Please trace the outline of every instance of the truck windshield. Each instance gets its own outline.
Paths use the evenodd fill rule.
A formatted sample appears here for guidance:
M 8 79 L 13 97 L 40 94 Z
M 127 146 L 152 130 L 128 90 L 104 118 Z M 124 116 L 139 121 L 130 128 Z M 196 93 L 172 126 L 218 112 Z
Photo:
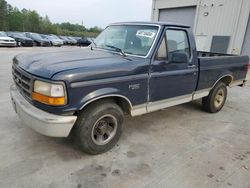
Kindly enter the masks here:
M 157 26 L 139 25 L 114 25 L 106 28 L 95 40 L 95 47 L 107 50 L 114 51 L 118 51 L 115 49 L 119 49 L 122 51 L 126 54 L 136 55 L 141 56 L 146 56 L 148 53 L 156 37 L 159 28 Z

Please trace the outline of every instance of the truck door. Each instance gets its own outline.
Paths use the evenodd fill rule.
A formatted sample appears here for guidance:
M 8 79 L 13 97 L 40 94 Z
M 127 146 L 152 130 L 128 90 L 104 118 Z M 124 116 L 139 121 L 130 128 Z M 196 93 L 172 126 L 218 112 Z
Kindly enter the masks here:
M 183 29 L 171 28 L 167 28 L 162 38 L 160 46 L 159 46 L 156 54 L 151 63 L 149 83 L 149 101 L 147 107 L 149 112 L 183 103 L 188 102 L 192 100 L 192 94 L 195 90 L 197 82 L 198 76 L 198 68 L 196 62 L 193 57 L 188 35 L 187 31 Z

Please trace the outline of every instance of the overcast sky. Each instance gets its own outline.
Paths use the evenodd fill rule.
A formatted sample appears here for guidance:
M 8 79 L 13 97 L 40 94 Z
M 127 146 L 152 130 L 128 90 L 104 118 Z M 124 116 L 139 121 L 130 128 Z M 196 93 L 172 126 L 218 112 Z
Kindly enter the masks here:
M 146 21 L 150 20 L 151 12 L 151 8 L 152 0 L 89 0 L 5 0 L 10 4 L 19 8 L 20 9 L 24 8 L 38 11 L 39 14 L 43 16 L 48 15 L 51 21 L 55 23 L 68 22 L 81 24 L 82 22 L 87 27 L 98 26 L 103 28 L 110 23 L 122 21 Z

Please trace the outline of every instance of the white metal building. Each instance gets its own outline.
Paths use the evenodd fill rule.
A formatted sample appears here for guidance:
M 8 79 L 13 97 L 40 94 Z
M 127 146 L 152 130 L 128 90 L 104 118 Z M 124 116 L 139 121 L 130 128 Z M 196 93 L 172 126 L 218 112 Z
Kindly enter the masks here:
M 153 0 L 152 13 L 152 21 L 160 21 L 177 22 L 192 26 L 196 41 L 197 49 L 203 51 L 207 51 L 237 54 L 245 54 L 250 56 L 250 20 L 249 16 L 250 12 L 250 0 Z

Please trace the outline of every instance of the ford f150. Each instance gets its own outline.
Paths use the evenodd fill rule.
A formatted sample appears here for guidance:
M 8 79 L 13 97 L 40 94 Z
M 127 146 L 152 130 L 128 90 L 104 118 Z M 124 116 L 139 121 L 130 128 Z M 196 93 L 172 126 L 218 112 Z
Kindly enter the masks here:
M 14 109 L 23 121 L 27 125 L 43 135 L 54 137 L 67 137 L 71 134 L 76 140 L 82 150 L 91 154 L 98 154 L 110 150 L 117 142 L 122 132 L 124 113 L 136 116 L 199 99 L 201 99 L 204 110 L 213 113 L 220 111 L 224 105 L 227 97 L 227 87 L 242 86 L 246 83 L 249 66 L 249 57 L 197 51 L 193 34 L 189 26 L 170 23 L 133 22 L 131 23 L 118 23 L 109 25 L 95 40 L 90 47 L 81 49 L 63 50 L 57 52 L 20 54 L 14 58 L 12 69 L 14 83 L 10 91 Z

